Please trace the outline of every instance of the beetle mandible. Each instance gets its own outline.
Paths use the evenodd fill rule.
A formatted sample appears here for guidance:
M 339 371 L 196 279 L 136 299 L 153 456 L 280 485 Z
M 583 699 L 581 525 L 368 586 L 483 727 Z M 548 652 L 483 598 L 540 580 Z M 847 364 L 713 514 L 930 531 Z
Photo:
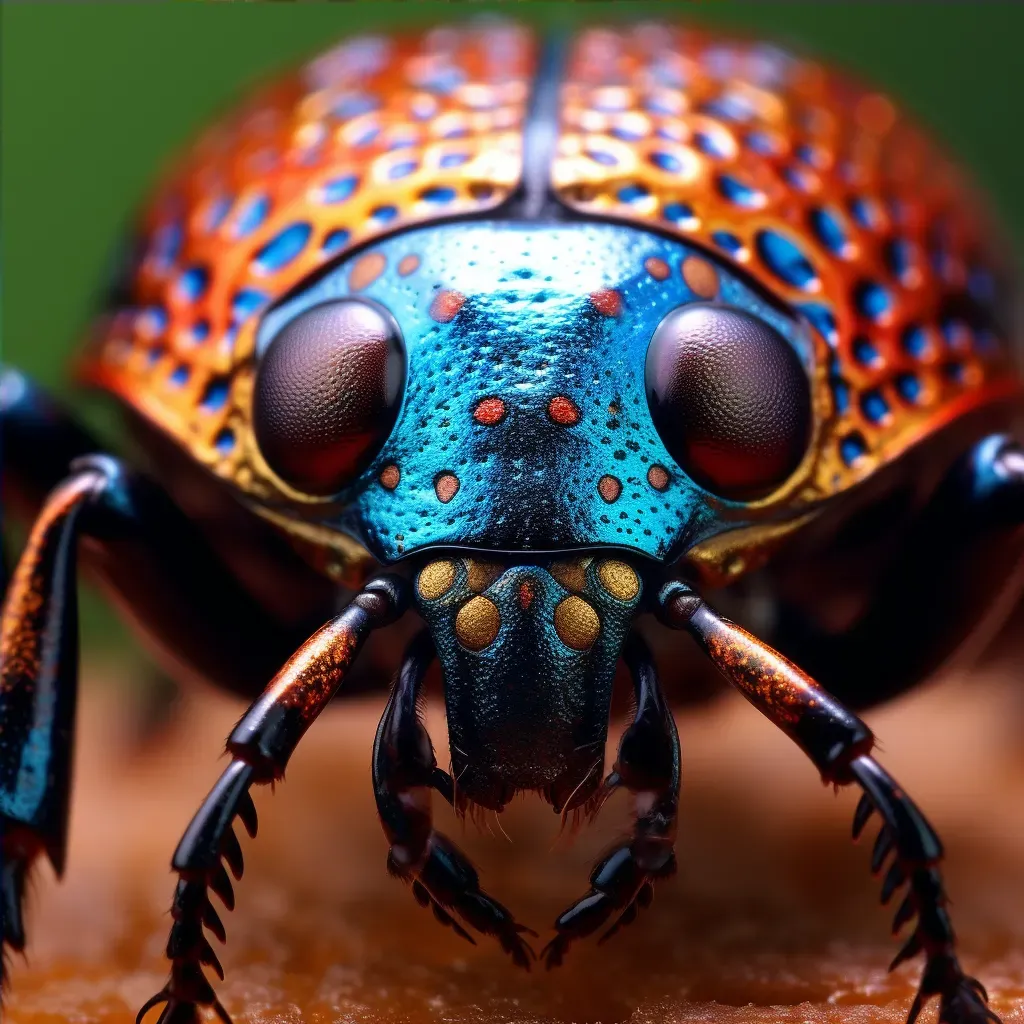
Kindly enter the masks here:
M 198 142 L 148 205 L 103 319 L 80 362 L 80 378 L 119 397 L 159 469 L 148 475 L 107 453 L 17 370 L 6 370 L 0 388 L 5 464 L 11 490 L 37 513 L 3 603 L 0 697 L 0 930 L 5 948 L 22 949 L 25 876 L 40 854 L 64 866 L 77 669 L 76 542 L 104 582 L 179 672 L 258 696 L 227 740 L 230 762 L 178 845 L 167 985 L 145 1007 L 178 1024 L 211 1006 L 228 1021 L 205 970 L 221 970 L 206 933 L 225 937 L 210 894 L 229 904 L 243 865 L 234 820 L 256 833 L 251 787 L 279 780 L 297 743 L 342 684 L 368 635 L 413 608 L 426 624 L 407 649 L 372 748 L 373 787 L 394 873 L 445 926 L 492 936 L 520 967 L 535 959 L 526 928 L 483 887 L 463 853 L 431 824 L 432 791 L 456 808 L 501 811 L 517 791 L 534 791 L 560 812 L 594 813 L 617 788 L 633 797 L 634 830 L 595 866 L 588 891 L 559 916 L 541 959 L 555 967 L 575 940 L 630 924 L 673 868 L 681 757 L 675 724 L 635 618 L 643 612 L 689 634 L 730 683 L 802 748 L 827 783 L 860 787 L 854 834 L 877 812 L 882 825 L 872 862 L 910 935 L 894 963 L 923 953 L 925 969 L 909 1020 L 935 995 L 945 1024 L 993 1021 L 982 986 L 960 968 L 940 874 L 941 842 L 922 814 L 873 756 L 873 733 L 854 712 L 920 681 L 960 648 L 998 592 L 1013 587 L 1024 512 L 1024 454 L 1009 432 L 1022 384 L 1011 360 L 1005 270 L 970 191 L 933 145 L 882 96 L 764 43 L 733 41 L 670 25 L 583 30 L 568 38 L 539 39 L 522 27 L 494 23 L 347 41 L 259 95 Z M 776 585 L 763 640 L 715 611 L 705 593 L 738 594 L 755 573 Z M 442 670 L 453 770 L 440 769 L 416 708 L 425 672 L 436 657 Z M 621 657 L 632 676 L 637 706 L 609 775 L 604 770 L 612 678 Z M 212 538 L 192 510 L 228 493 L 237 530 Z M 289 615 L 256 583 L 255 566 L 276 585 L 317 578 Z M 330 603 L 343 586 L 358 591 L 339 613 Z M 840 622 L 828 612 L 839 596 L 855 608 Z

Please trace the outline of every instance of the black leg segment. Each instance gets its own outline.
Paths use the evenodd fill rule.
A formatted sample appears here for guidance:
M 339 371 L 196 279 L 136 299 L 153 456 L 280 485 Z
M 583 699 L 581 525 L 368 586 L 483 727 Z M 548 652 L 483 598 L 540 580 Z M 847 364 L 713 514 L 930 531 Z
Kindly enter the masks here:
M 289 660 L 231 733 L 226 748 L 233 758 L 188 827 L 174 855 L 171 867 L 180 875 L 172 903 L 172 925 L 166 951 L 172 967 L 167 985 L 143 1006 L 138 1015 L 139 1022 L 152 1007 L 163 1004 L 158 1024 L 194 1024 L 200 1020 L 200 1006 L 211 1006 L 225 1024 L 231 1021 L 203 970 L 210 967 L 220 979 L 224 973 L 204 931 L 223 941 L 226 933 L 209 895 L 215 893 L 228 910 L 234 909 L 234 893 L 228 871 L 238 880 L 243 872 L 242 850 L 232 826 L 237 817 L 252 837 L 257 831 L 256 811 L 249 792 L 252 785 L 270 783 L 281 778 L 291 755 L 305 732 L 338 690 L 370 631 L 395 621 L 408 605 L 407 585 L 399 576 L 383 576 L 371 581 L 344 611 L 310 638 Z
M 390 846 L 387 863 L 390 874 L 411 884 L 414 897 L 423 907 L 429 907 L 437 920 L 471 942 L 475 941 L 463 925 L 481 934 L 494 936 L 516 965 L 528 970 L 534 953 L 522 935 L 535 933 L 517 923 L 509 911 L 480 888 L 477 872 L 466 857 L 450 839 L 432 828 L 431 790 L 436 790 L 454 807 L 454 787 L 451 777 L 437 766 L 431 742 L 421 720 L 418 707 L 424 676 L 436 654 L 429 630 L 423 630 L 410 644 L 376 735 L 373 752 L 373 783 L 379 817 Z
M 963 972 L 955 952 L 955 940 L 938 865 L 943 853 L 939 838 L 915 804 L 870 754 L 875 740 L 867 726 L 799 668 L 741 628 L 717 615 L 685 584 L 675 580 L 663 586 L 658 596 L 657 613 L 669 627 L 688 630 L 719 670 L 756 707 L 800 745 L 821 772 L 823 780 L 835 785 L 858 784 L 864 793 L 855 814 L 854 837 L 858 836 L 873 811 L 877 811 L 884 823 L 872 854 L 872 868 L 877 874 L 889 862 L 882 886 L 882 903 L 888 903 L 897 889 L 907 886 L 907 892 L 895 915 L 894 932 L 916 918 L 913 933 L 892 963 L 892 968 L 921 952 L 926 960 L 918 993 L 909 1012 L 908 1024 L 913 1024 L 927 999 L 939 996 L 939 1024 L 999 1024 L 980 983 Z
M 660 689 L 649 648 L 635 632 L 628 638 L 623 655 L 633 679 L 637 708 L 634 720 L 621 739 L 615 763 L 598 796 L 593 813 L 617 788 L 625 788 L 634 799 L 635 819 L 632 834 L 612 847 L 592 870 L 590 890 L 555 920 L 556 936 L 542 953 L 548 969 L 560 964 L 572 942 L 603 929 L 602 942 L 636 919 L 639 910 L 651 904 L 654 883 L 674 875 L 676 864 L 674 851 L 680 786 L 680 747 L 675 721 Z

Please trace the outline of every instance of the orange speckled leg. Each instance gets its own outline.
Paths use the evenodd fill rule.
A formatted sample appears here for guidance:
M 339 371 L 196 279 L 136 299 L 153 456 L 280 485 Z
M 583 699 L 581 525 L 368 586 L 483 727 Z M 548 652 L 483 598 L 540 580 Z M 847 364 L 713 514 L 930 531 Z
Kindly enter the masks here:
M 313 635 L 289 660 L 233 730 L 226 745 L 233 758 L 184 833 L 171 863 L 179 878 L 172 905 L 173 923 L 166 950 L 172 965 L 168 984 L 139 1010 L 139 1022 L 150 1009 L 163 1003 L 159 1024 L 199 1022 L 199 1006 L 211 1006 L 225 1024 L 231 1020 L 203 971 L 208 966 L 223 979 L 223 970 L 205 934 L 204 927 L 223 942 L 226 933 L 209 895 L 212 889 L 230 911 L 235 899 L 225 863 L 237 880 L 244 870 L 241 848 L 231 825 L 238 816 L 251 837 L 257 832 L 256 811 L 249 792 L 251 785 L 270 783 L 282 777 L 288 760 L 304 733 L 335 694 L 370 631 L 395 621 L 408 605 L 405 581 L 395 576 L 383 576 L 370 581 L 343 612 Z
M 938 866 L 943 854 L 941 841 L 916 805 L 870 754 L 875 738 L 863 722 L 797 667 L 742 628 L 716 614 L 686 584 L 674 580 L 662 587 L 657 599 L 658 618 L 673 628 L 687 630 L 726 678 L 767 717 L 800 746 L 819 769 L 825 782 L 839 786 L 855 782 L 864 790 L 854 819 L 853 834 L 858 837 L 870 815 L 877 810 L 883 822 L 872 856 L 872 871 L 879 873 L 891 854 L 895 854 L 882 884 L 882 903 L 888 903 L 896 889 L 906 883 L 909 889 L 893 920 L 894 934 L 916 917 L 917 923 L 912 935 L 891 963 L 890 969 L 923 951 L 925 966 L 919 990 L 908 1015 L 908 1024 L 913 1024 L 927 1000 L 936 994 L 940 998 L 939 1024 L 998 1024 L 981 983 L 963 973 L 955 951 L 955 937 L 946 906 L 947 900 Z

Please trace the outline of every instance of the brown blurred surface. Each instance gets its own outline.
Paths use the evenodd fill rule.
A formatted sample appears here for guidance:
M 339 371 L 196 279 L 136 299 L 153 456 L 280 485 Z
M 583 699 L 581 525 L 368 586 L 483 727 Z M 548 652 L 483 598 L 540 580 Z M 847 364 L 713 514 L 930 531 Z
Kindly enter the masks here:
M 867 866 L 874 827 L 858 847 L 848 841 L 856 794 L 825 791 L 803 756 L 737 697 L 730 695 L 715 706 L 680 716 L 685 778 L 677 879 L 661 885 L 652 908 L 608 945 L 579 944 L 559 972 L 517 973 L 491 941 L 472 947 L 436 924 L 384 870 L 385 844 L 375 819 L 369 776 L 370 744 L 383 701 L 373 697 L 333 708 L 311 729 L 276 794 L 259 790 L 260 837 L 242 841 L 247 863 L 235 913 L 223 915 L 228 931 L 221 996 L 237 1022 L 590 1022 L 903 1022 L 917 982 L 919 960 L 889 976 L 885 967 L 897 948 Z M 167 863 L 181 830 L 224 764 L 216 756 L 242 705 L 210 693 L 190 694 L 171 730 L 142 753 L 132 748 L 126 708 L 94 691 L 83 704 L 68 875 L 59 887 L 48 868 L 37 873 L 30 912 L 30 957 L 14 963 L 7 1018 L 13 1024 L 126 1022 L 165 979 L 163 953 L 173 881 Z M 984 981 L 1005 1024 L 1024 1024 L 1024 691 L 1012 689 L 1013 660 L 947 681 L 867 716 L 881 739 L 883 762 L 926 809 L 947 844 L 946 875 L 966 967 Z M 543 935 L 558 912 L 585 890 L 591 859 L 626 823 L 620 797 L 579 837 L 559 839 L 556 815 L 534 800 L 517 803 L 491 835 L 453 821 L 446 807 L 437 810 L 442 826 L 474 857 L 486 887 Z M 441 762 L 447 759 L 442 718 L 435 707 L 428 718 Z

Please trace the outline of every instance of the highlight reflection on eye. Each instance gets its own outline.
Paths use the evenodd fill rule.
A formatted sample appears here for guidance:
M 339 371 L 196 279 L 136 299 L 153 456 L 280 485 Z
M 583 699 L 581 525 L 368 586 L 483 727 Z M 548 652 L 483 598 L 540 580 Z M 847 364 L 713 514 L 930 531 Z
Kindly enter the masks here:
M 693 304 L 676 308 L 665 317 L 654 332 L 646 359 L 646 387 L 651 415 L 666 448 L 683 469 L 700 485 L 720 496 L 738 500 L 754 500 L 771 492 L 793 474 L 808 446 L 812 424 L 810 380 L 794 350 L 775 329 L 752 314 L 728 306 Z
M 388 436 L 397 416 L 406 370 L 405 350 L 398 325 L 385 309 L 364 299 L 341 299 L 309 309 L 284 326 L 264 352 L 256 377 L 253 414 L 255 438 L 267 463 L 282 479 L 301 492 L 319 496 L 332 494 L 357 476 L 370 462 Z

